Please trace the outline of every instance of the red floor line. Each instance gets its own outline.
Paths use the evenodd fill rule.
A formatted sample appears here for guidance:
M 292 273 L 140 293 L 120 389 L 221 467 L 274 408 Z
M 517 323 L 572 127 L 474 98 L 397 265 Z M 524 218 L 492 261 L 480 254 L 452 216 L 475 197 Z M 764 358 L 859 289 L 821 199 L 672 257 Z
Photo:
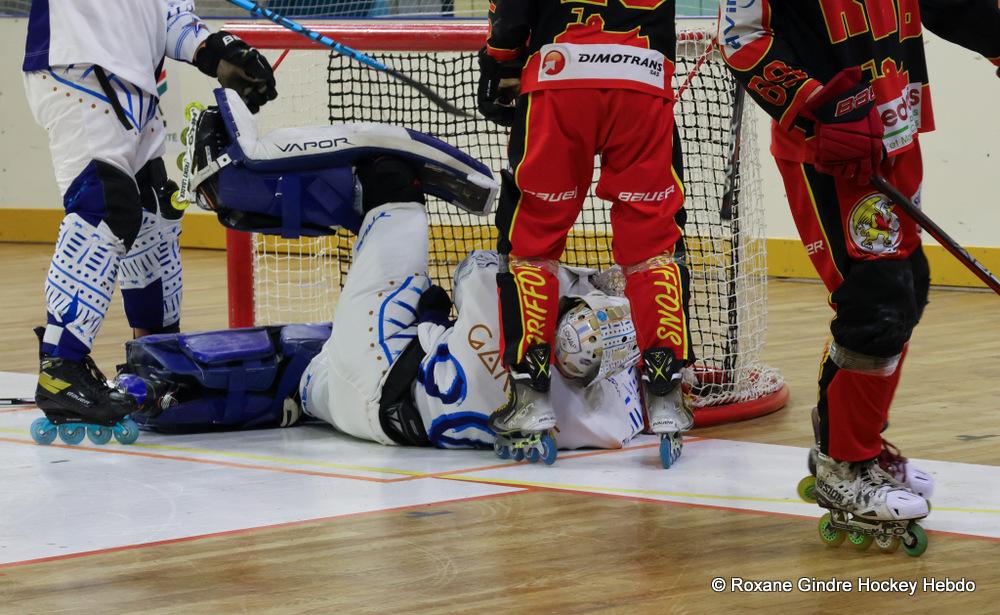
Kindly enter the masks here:
M 594 497 L 600 497 L 612 499 L 622 499 L 671 506 L 717 510 L 748 514 L 786 518 L 800 520 L 808 520 L 818 524 L 818 518 L 807 515 L 741 508 L 718 505 L 672 501 L 627 494 L 620 494 L 591 491 L 584 491 L 537 485 L 518 485 L 506 483 L 502 480 L 476 480 L 477 483 L 508 487 L 523 487 L 530 488 L 536 491 L 547 491 Z M 986 541 L 991 542 L 1000 542 L 1000 537 L 986 536 L 941 530 L 924 529 L 931 534 Z M 462 482 L 461 479 L 452 479 Z M 446 476 L 443 480 L 449 480 Z
M 88 551 L 51 556 L 0 564 L 0 570 L 36 564 L 68 560 L 113 553 L 195 541 L 213 538 L 256 533 L 262 531 L 306 525 L 382 513 L 396 512 L 457 503 L 462 503 L 534 492 L 534 488 L 521 487 L 513 491 L 445 500 L 440 501 L 349 513 L 344 514 L 237 529 L 142 543 L 138 543 Z
M 391 479 L 353 475 L 289 468 L 240 463 L 236 462 L 169 455 L 137 451 L 124 450 L 115 448 L 104 448 L 73 446 L 55 443 L 46 446 L 68 450 L 143 457 L 147 458 L 179 461 L 245 469 L 269 471 L 289 474 L 335 478 L 381 483 L 395 482 L 400 479 Z M 0 442 L 4 442 L 32 446 L 40 446 L 33 442 L 4 437 L 0 437 Z

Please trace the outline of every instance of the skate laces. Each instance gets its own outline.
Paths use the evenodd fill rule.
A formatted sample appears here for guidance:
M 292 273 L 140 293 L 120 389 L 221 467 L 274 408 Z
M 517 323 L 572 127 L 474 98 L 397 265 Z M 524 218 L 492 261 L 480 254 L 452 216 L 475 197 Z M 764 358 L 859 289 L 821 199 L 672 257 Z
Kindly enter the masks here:
M 898 447 L 883 439 L 883 448 L 876 460 L 879 467 L 897 481 L 902 482 L 905 478 L 908 459 L 902 455 Z

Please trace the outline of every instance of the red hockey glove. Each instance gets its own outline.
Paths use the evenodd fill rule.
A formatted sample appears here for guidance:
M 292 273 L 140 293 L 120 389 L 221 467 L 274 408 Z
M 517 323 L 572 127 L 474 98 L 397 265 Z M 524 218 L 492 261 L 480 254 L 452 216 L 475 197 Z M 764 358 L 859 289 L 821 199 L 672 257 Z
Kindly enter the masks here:
M 858 67 L 840 72 L 804 105 L 801 116 L 814 121 L 814 137 L 810 141 L 814 155 L 813 164 L 818 171 L 836 176 L 855 179 L 862 184 L 866 183 L 877 170 L 884 156 L 882 140 L 884 128 L 875 105 L 874 92 L 871 86 L 861 81 L 861 72 Z

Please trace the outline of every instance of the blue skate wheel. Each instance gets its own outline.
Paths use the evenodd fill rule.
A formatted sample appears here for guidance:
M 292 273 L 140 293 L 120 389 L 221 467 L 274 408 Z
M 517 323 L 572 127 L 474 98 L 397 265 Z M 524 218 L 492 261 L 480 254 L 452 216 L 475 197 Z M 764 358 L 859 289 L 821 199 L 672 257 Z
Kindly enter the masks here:
M 662 467 L 665 469 L 670 469 L 675 461 L 680 457 L 680 450 L 674 450 L 674 438 L 670 435 L 661 436 L 660 447 L 660 454 Z M 676 434 L 678 438 L 683 437 L 679 434 Z
M 530 463 L 536 463 L 540 460 L 541 456 L 540 451 L 536 448 L 532 448 L 527 451 L 525 456 L 527 461 Z
M 550 434 L 546 434 L 541 438 L 542 452 L 542 460 L 545 465 L 552 465 L 556 460 L 558 452 L 556 441 Z
M 87 428 L 87 436 L 94 445 L 105 445 L 111 440 L 113 431 L 111 427 L 96 425 L 89 425 Z
M 121 444 L 126 445 L 133 444 L 139 438 L 139 428 L 137 423 L 130 418 L 126 418 L 113 428 L 114 438 Z
M 501 444 L 499 440 L 495 440 L 494 445 L 494 450 L 497 456 L 501 459 L 505 459 L 505 460 L 510 458 L 510 450 L 505 444 Z
M 30 433 L 33 439 L 37 444 L 44 445 L 48 445 L 52 443 L 57 436 L 57 428 L 46 417 L 41 417 L 32 422 L 30 429 Z
M 521 448 L 517 448 L 512 450 L 511 457 L 514 461 L 522 461 L 525 457 L 525 451 Z
M 86 425 L 69 423 L 58 426 L 58 434 L 60 439 L 65 443 L 69 445 L 76 445 L 82 442 L 87 432 Z

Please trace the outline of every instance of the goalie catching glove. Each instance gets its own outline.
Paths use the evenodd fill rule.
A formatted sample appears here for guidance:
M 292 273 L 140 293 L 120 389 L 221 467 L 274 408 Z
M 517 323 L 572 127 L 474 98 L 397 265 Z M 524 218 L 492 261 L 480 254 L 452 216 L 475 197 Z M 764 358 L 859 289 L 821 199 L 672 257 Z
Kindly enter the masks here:
M 477 91 L 477 103 L 480 113 L 488 120 L 503 126 L 510 127 L 514 120 L 514 105 L 520 90 L 520 77 L 523 63 L 519 60 L 507 61 L 500 61 L 489 55 L 485 47 L 480 50 L 478 55 L 480 70 L 480 74 Z
M 201 72 L 212 77 L 216 77 L 221 85 L 238 93 L 252 113 L 257 113 L 261 106 L 277 97 L 276 84 L 272 67 L 263 55 L 236 36 L 226 31 L 219 31 L 209 36 L 195 56 L 195 63 Z
M 877 170 L 884 157 L 883 146 L 884 127 L 875 104 L 875 96 L 872 87 L 861 80 L 860 68 L 852 68 L 840 72 L 811 99 L 805 104 L 801 116 L 814 122 L 814 136 L 811 141 L 814 167 L 820 172 L 835 176 L 855 179 L 861 184 L 865 184 Z

